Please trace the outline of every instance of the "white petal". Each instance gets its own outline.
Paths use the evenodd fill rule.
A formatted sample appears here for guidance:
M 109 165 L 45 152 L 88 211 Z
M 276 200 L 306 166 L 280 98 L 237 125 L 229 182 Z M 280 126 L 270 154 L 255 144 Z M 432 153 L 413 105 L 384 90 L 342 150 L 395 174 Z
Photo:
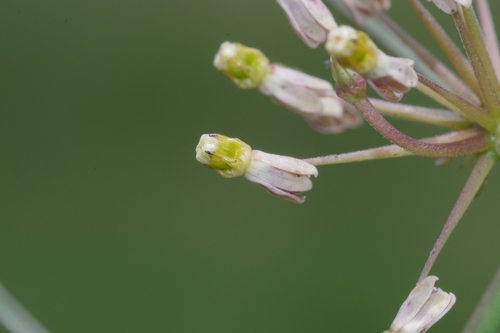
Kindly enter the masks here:
M 323 106 L 318 96 L 315 92 L 304 87 L 295 85 L 292 83 L 288 82 L 281 77 L 276 75 L 268 74 L 259 89 L 261 92 L 272 97 L 278 102 L 288 108 L 301 114 L 321 114 Z
M 302 0 L 302 1 L 309 12 L 316 20 L 319 24 L 327 30 L 332 30 L 338 27 L 331 13 L 321 0 Z
M 458 10 L 457 4 L 455 0 L 433 0 L 432 1 L 435 5 L 440 9 L 446 13 L 448 14 L 452 14 Z M 426 0 L 429 2 L 431 1 L 431 0 Z
M 455 301 L 455 296 L 442 291 L 441 289 L 437 289 L 437 291 L 431 295 L 419 312 L 414 318 L 400 329 L 400 333 L 423 333 L 426 331 L 444 315 L 451 307 Z
M 425 303 L 431 295 L 434 289 L 434 284 L 439 279 L 435 276 L 428 276 L 415 287 L 411 292 L 408 297 L 402 305 L 399 310 L 389 330 L 393 332 L 398 332 L 403 326 L 414 318 L 421 309 Z
M 331 83 L 327 81 L 304 73 L 300 71 L 289 68 L 276 64 L 270 64 L 269 75 L 274 75 L 281 78 L 285 82 L 304 87 L 315 91 L 321 94 L 329 94 L 334 92 L 333 87 Z
M 472 0 L 455 0 L 455 2 L 467 8 L 470 8 L 472 4 Z
M 285 12 L 292 27 L 301 39 L 311 48 L 315 48 L 320 44 L 326 41 L 327 31 L 323 26 L 318 23 L 305 6 L 302 0 L 276 0 Z
M 291 157 L 285 156 L 266 153 L 258 150 L 252 150 L 252 155 L 253 161 L 259 161 L 278 169 L 292 173 L 298 175 L 313 176 L 317 177 L 318 173 L 316 167 L 308 163 L 298 159 Z

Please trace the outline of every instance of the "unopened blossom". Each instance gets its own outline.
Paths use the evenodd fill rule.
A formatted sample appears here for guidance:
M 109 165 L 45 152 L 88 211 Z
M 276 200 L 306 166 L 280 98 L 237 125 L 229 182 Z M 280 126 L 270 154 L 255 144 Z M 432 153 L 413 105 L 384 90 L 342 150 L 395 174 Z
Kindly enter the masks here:
M 358 24 L 364 24 L 364 16 L 374 16 L 380 11 L 386 11 L 390 9 L 391 4 L 391 0 L 344 0 L 344 2 L 348 8 L 351 12 L 354 18 Z
M 439 279 L 435 276 L 428 276 L 418 284 L 412 291 L 401 307 L 389 330 L 383 333 L 424 333 L 450 310 L 456 300 L 454 294 L 444 292 L 439 288 L 435 288 L 434 284 Z
M 472 0 L 427 0 L 427 2 L 428 2 L 432 1 L 437 7 L 443 11 L 448 14 L 452 14 L 458 10 L 458 6 L 460 5 L 466 7 L 466 8 L 470 8 L 472 4 Z
M 287 108 L 303 116 L 310 125 L 321 133 L 341 133 L 347 128 L 354 128 L 362 125 L 362 118 L 353 106 L 338 98 L 332 86 L 329 82 L 277 64 L 271 64 L 259 50 L 246 47 L 240 44 L 231 42 L 223 42 L 214 60 L 214 66 L 231 79 L 239 88 L 257 88 L 261 92 Z M 256 66 L 255 70 L 251 70 L 253 62 Z
M 277 0 L 278 3 L 282 8 L 287 16 L 290 23 L 297 34 L 309 47 L 314 48 L 318 47 L 318 45 L 325 42 L 329 31 L 336 28 L 337 25 L 331 13 L 321 0 Z
M 418 78 L 414 68 L 414 61 L 410 59 L 392 57 L 387 55 L 379 49 L 366 33 L 356 30 L 349 26 L 341 26 L 329 33 L 327 42 L 325 46 L 327 51 L 341 66 L 352 69 L 368 80 L 378 94 L 387 99 L 393 101 L 397 101 L 401 99 L 404 93 L 408 92 L 411 88 L 416 86 L 418 82 Z
M 306 191 L 312 189 L 311 175 L 317 177 L 318 172 L 315 166 L 298 159 L 292 157 L 270 154 L 257 150 L 252 150 L 250 146 L 238 139 L 232 138 L 217 134 L 205 134 L 201 136 L 200 141 L 196 149 L 196 157 L 199 162 L 213 169 L 220 175 L 226 178 L 230 178 L 243 175 L 248 180 L 255 183 L 267 192 L 275 196 L 297 203 L 303 203 L 306 197 L 299 197 L 296 195 Z

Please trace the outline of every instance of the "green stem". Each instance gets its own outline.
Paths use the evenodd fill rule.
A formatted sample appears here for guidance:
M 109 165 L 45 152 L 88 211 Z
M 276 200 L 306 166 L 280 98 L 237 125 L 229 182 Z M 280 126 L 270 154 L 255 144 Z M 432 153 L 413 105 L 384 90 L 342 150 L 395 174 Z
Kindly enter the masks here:
M 419 82 L 435 92 L 454 106 L 453 111 L 457 112 L 466 118 L 471 120 L 477 123 L 492 132 L 495 128 L 495 121 L 485 110 L 463 98 L 460 96 L 433 82 L 427 78 L 419 74 Z
M 482 33 L 472 6 L 471 9 L 463 8 L 464 23 L 459 12 L 454 13 L 453 17 L 468 56 L 472 65 L 475 74 L 478 81 L 485 106 L 489 112 L 495 115 L 500 115 L 500 103 L 497 92 L 500 92 L 500 85 L 498 81 L 490 58 L 486 49 Z
M 13 333 L 48 333 L 50 332 L 20 304 L 7 290 L 1 283 L 0 285 L 0 321 L 6 328 L 8 330 Z
M 419 282 L 426 278 L 446 242 L 463 215 L 478 192 L 496 161 L 496 154 L 489 152 L 484 152 L 479 158 L 460 195 L 452 210 L 426 262 L 419 278 Z
M 480 96 L 480 91 L 475 77 L 470 64 L 455 44 L 430 13 L 420 2 L 420 0 L 407 0 L 417 14 L 445 54 L 463 79 L 471 88 L 477 96 Z
M 500 330 L 500 268 L 498 268 L 491 282 L 469 320 L 468 321 L 462 333 L 498 333 Z
M 456 129 L 464 129 L 470 126 L 470 122 L 462 117 L 458 114 L 452 111 L 436 109 L 418 106 L 408 105 L 398 103 L 394 103 L 378 99 L 370 98 L 370 100 L 376 109 L 384 116 L 390 116 L 402 119 L 410 120 Z

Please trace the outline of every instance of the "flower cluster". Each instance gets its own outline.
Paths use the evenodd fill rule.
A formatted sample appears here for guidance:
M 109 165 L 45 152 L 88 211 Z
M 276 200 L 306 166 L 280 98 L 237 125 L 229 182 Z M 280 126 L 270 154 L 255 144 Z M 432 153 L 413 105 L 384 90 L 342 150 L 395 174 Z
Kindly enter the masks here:
M 391 0 L 343 0 L 343 7 L 361 27 L 373 26 L 378 37 L 382 36 L 386 44 L 404 44 L 412 53 L 412 59 L 397 54 L 399 50 L 395 46 L 396 55 L 388 55 L 377 46 L 368 33 L 345 25 L 338 26 L 330 11 L 321 0 L 277 0 L 294 31 L 308 47 L 316 48 L 323 43 L 330 61 L 334 87 L 327 81 L 269 61 L 261 51 L 238 43 L 223 42 L 214 60 L 214 66 L 241 89 L 257 89 L 280 104 L 304 117 L 320 133 L 341 133 L 347 128 L 355 128 L 361 124 L 360 115 L 376 130 L 390 141 L 392 145 L 301 160 L 295 158 L 269 154 L 254 150 L 238 139 L 231 139 L 217 134 L 203 135 L 196 150 L 198 161 L 214 170 L 223 177 L 243 176 L 273 195 L 298 203 L 303 203 L 305 198 L 296 195 L 312 188 L 311 175 L 318 176 L 315 166 L 414 155 L 438 158 L 441 165 L 456 157 L 467 156 L 467 163 L 475 162 L 474 168 L 429 256 L 417 284 L 401 307 L 389 330 L 383 333 L 424 333 L 445 314 L 449 311 L 455 302 L 455 296 L 434 287 L 437 277 L 429 275 L 431 268 L 454 228 L 482 187 L 487 176 L 500 156 L 500 50 L 487 0 L 477 0 L 480 22 L 477 18 L 471 0 L 428 0 L 454 20 L 466 54 L 462 53 L 420 0 L 406 0 L 441 48 L 454 69 L 449 68 L 385 14 L 391 7 Z M 415 139 L 401 132 L 386 120 L 385 115 L 450 128 L 451 132 L 429 138 Z M 441 105 L 441 109 L 424 107 L 399 103 L 406 93 L 414 88 Z M 367 84 L 382 98 L 367 98 Z M 342 6 L 342 0 L 331 0 L 338 6 Z M 416 64 L 422 73 L 416 73 Z

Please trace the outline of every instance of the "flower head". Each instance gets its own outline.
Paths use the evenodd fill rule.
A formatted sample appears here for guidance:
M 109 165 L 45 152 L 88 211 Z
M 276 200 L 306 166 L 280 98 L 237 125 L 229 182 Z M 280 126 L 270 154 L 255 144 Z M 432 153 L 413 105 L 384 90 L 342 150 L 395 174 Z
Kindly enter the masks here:
M 220 47 L 216 55 L 213 63 L 216 68 L 231 79 L 235 85 L 243 89 L 249 89 L 258 87 L 267 74 L 269 66 L 269 60 L 260 50 L 244 46 L 238 43 L 224 42 Z
M 327 51 L 341 66 L 352 69 L 369 81 L 379 95 L 389 100 L 396 101 L 400 100 L 404 94 L 417 85 L 418 81 L 417 75 L 413 67 L 415 62 L 411 59 L 401 58 L 397 58 L 389 56 L 379 49 L 366 33 L 356 30 L 349 26 L 341 26 L 329 33 L 327 42 L 325 46 Z
M 343 132 L 347 128 L 354 128 L 362 125 L 362 119 L 354 107 L 338 98 L 332 86 L 329 82 L 283 66 L 278 64 L 270 64 L 264 54 L 259 50 L 247 47 L 237 43 L 223 42 L 213 64 L 226 75 L 240 88 L 259 88 L 260 92 L 270 97 L 280 104 L 304 117 L 309 124 L 319 132 L 330 134 Z M 245 61 L 251 57 L 258 59 L 264 59 L 267 61 Z
M 320 44 L 325 42 L 329 31 L 337 27 L 337 25 L 331 13 L 321 0 L 276 0 L 285 12 L 292 27 L 300 38 L 311 48 L 315 48 Z
M 310 164 L 295 158 L 285 156 L 270 154 L 257 150 L 251 150 L 250 146 L 238 139 L 232 138 L 217 134 L 203 134 L 196 149 L 196 157 L 199 162 L 213 169 L 220 175 L 224 177 L 229 178 L 243 175 L 246 179 L 257 184 L 267 192 L 275 196 L 297 203 L 303 203 L 306 197 L 299 197 L 296 195 L 306 191 L 312 189 L 312 183 L 309 177 L 313 174 L 316 178 L 318 174 L 316 167 Z
M 456 300 L 454 294 L 445 292 L 438 288 L 433 287 L 438 278 L 434 276 L 428 276 L 415 287 L 401 307 L 389 330 L 383 333 L 424 333 L 451 309 Z

